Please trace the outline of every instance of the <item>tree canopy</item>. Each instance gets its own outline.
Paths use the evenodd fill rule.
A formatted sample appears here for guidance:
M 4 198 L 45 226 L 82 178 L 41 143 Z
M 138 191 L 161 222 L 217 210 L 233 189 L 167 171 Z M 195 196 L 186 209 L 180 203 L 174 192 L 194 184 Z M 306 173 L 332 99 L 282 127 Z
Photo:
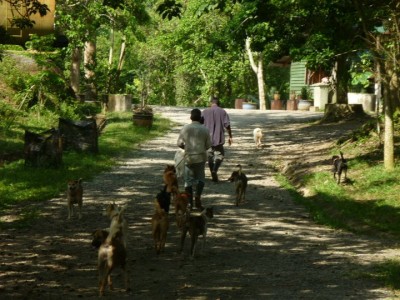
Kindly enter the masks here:
M 393 141 L 390 132 L 394 112 L 400 105 L 399 97 L 400 27 L 400 3 L 396 0 L 383 1 L 373 0 L 328 0 L 324 1 L 306 0 L 194 0 L 190 1 L 176 0 L 126 0 L 122 1 L 108 0 L 99 1 L 91 0 L 66 0 L 57 2 L 57 29 L 67 36 L 71 58 L 78 62 L 80 58 L 72 54 L 81 49 L 85 50 L 85 62 L 76 71 L 70 71 L 71 60 L 67 60 L 63 70 L 68 78 L 84 70 L 86 76 L 80 85 L 91 84 L 101 93 L 133 93 L 135 99 L 151 104 L 204 105 L 210 95 L 218 95 L 225 106 L 232 106 L 235 98 L 260 98 L 264 95 L 258 92 L 265 87 L 268 92 L 273 85 L 286 86 L 281 82 L 276 81 L 278 73 L 271 70 L 271 64 L 284 56 L 294 61 L 305 61 L 309 70 L 322 70 L 329 76 L 338 102 L 345 103 L 348 88 L 353 84 L 368 84 L 371 79 L 383 85 L 383 101 L 385 109 L 385 132 L 389 132 L 387 139 Z M 19 4 L 27 6 L 19 26 L 29 26 L 29 15 L 34 13 L 45 14 L 48 8 L 37 0 L 2 1 L 15 5 Z M 259 69 L 264 71 L 254 76 L 247 53 L 257 55 Z M 393 164 L 393 152 L 388 142 L 386 148 Z M 119 56 L 113 54 L 116 42 L 119 46 Z M 250 50 L 246 53 L 246 40 Z M 285 74 L 282 80 L 288 80 Z

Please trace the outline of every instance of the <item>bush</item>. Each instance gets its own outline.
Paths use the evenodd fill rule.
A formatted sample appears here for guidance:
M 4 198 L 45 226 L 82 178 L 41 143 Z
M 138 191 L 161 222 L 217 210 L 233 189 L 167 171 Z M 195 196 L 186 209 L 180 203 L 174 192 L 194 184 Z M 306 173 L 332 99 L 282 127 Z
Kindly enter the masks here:
M 54 35 L 52 34 L 43 36 L 39 36 L 35 34 L 31 34 L 33 35 L 30 35 L 30 40 L 25 43 L 26 48 L 30 50 L 35 50 L 40 52 L 53 51 L 54 49 L 54 44 L 56 39 Z

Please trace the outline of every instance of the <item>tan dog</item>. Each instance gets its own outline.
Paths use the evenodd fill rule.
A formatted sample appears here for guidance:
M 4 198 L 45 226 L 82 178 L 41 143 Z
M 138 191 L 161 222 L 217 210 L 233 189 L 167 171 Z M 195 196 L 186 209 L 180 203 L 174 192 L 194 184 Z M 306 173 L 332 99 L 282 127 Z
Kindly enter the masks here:
M 156 199 L 155 204 L 155 212 L 152 217 L 151 221 L 152 225 L 152 234 L 154 241 L 156 253 L 159 254 L 164 251 L 167 235 L 168 230 L 169 226 L 169 222 L 167 213 L 161 208 L 158 201 Z
M 111 221 L 109 231 L 121 231 L 121 238 L 123 242 L 125 247 L 127 246 L 127 234 L 128 226 L 123 214 L 127 207 L 127 206 L 120 207 L 114 203 L 109 203 L 106 208 L 105 215 L 109 217 Z
M 253 132 L 253 137 L 257 148 L 263 147 L 262 146 L 262 140 L 263 134 L 262 129 L 258 128 L 255 128 Z
M 188 207 L 189 199 L 189 195 L 185 192 L 181 193 L 176 194 L 175 202 L 175 213 L 177 225 L 179 229 L 183 229 L 182 228 L 185 222 L 185 215 L 187 211 Z
M 114 226 L 108 235 L 106 239 L 100 246 L 98 252 L 98 261 L 99 283 L 99 295 L 102 296 L 104 295 L 104 290 L 107 284 L 112 291 L 113 287 L 111 276 L 111 272 L 117 267 L 121 267 L 123 274 L 125 286 L 126 291 L 129 291 L 129 280 L 127 275 L 126 264 L 126 260 L 127 252 L 122 239 L 122 232 L 118 228 L 118 226 Z
M 83 200 L 83 195 L 82 178 L 81 178 L 77 180 L 69 180 L 67 184 L 67 195 L 68 215 L 68 219 L 70 219 L 73 214 L 73 205 L 76 204 L 78 205 L 79 212 L 79 219 L 81 219 L 81 211 Z
M 169 193 L 176 194 L 178 191 L 178 181 L 175 168 L 173 165 L 167 165 L 164 171 L 163 176 L 163 181 L 166 186 L 166 192 Z
M 184 243 L 188 230 L 191 237 L 191 246 L 190 251 L 191 259 L 193 259 L 195 254 L 195 249 L 197 244 L 198 238 L 201 234 L 203 237 L 202 250 L 204 250 L 206 241 L 208 221 L 214 216 L 213 207 L 209 207 L 211 208 L 206 208 L 202 211 L 200 215 L 193 215 L 187 214 L 187 218 L 184 226 L 182 231 L 180 245 L 180 252 L 182 252 L 184 245 Z

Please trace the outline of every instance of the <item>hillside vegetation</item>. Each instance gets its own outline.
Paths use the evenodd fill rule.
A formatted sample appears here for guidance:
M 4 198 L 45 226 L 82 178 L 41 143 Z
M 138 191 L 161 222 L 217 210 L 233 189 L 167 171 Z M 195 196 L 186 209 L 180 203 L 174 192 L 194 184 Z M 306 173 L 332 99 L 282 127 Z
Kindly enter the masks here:
M 57 98 L 53 91 L 44 91 L 46 94 L 45 101 L 41 102 L 29 92 L 37 87 L 35 77 L 43 73 L 29 56 L 22 56 L 22 53 L 8 53 L 0 65 L 0 85 L 1 89 L 0 116 L 0 211 L 16 204 L 23 204 L 30 201 L 45 201 L 65 190 L 65 184 L 68 179 L 81 177 L 87 180 L 102 172 L 107 170 L 116 163 L 118 159 L 133 151 L 139 143 L 165 133 L 171 126 L 171 122 L 156 115 L 151 130 L 133 125 L 131 112 L 115 113 L 106 113 L 107 124 L 99 137 L 99 153 L 79 153 L 72 151 L 63 151 L 62 164 L 60 168 L 37 168 L 25 166 L 24 161 L 24 138 L 25 130 L 37 133 L 41 133 L 53 127 L 57 129 L 60 116 L 74 120 L 81 120 L 89 116 L 99 113 L 101 109 L 99 105 L 83 103 L 71 98 Z M 28 219 L 36 216 L 28 211 L 26 215 Z

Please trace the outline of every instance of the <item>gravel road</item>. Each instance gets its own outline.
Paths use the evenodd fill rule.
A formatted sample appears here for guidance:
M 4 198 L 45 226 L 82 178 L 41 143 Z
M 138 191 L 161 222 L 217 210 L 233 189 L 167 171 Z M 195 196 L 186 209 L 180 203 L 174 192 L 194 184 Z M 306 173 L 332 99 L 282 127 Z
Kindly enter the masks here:
M 162 173 L 166 164 L 173 163 L 177 136 L 182 125 L 189 122 L 189 108 L 154 107 L 155 111 L 175 121 L 178 125 L 164 136 L 145 143 L 128 158 L 121 161 L 112 171 L 99 175 L 92 181 L 84 183 L 84 199 L 83 218 L 68 220 L 65 195 L 40 204 L 31 204 L 44 216 L 29 228 L 0 231 L 0 299 L 59 299 L 97 298 L 96 251 L 90 247 L 90 235 L 93 230 L 107 227 L 109 222 L 103 214 L 105 205 L 112 201 L 129 206 L 125 214 L 129 224 L 128 247 L 128 268 L 131 290 L 128 294 L 124 290 L 120 270 L 113 272 L 115 290 L 106 292 L 105 298 L 116 299 L 304 299 L 396 299 L 395 294 L 380 283 L 362 275 L 369 272 L 374 264 L 396 256 L 397 249 L 388 247 L 384 241 L 362 237 L 315 224 L 305 209 L 294 203 L 290 195 L 275 182 L 276 164 L 292 163 L 302 158 L 303 149 L 324 149 L 336 138 L 353 127 L 336 125 L 308 129 L 307 122 L 321 118 L 322 114 L 317 112 L 304 112 L 228 110 L 232 121 L 234 145 L 227 147 L 226 158 L 220 172 L 221 183 L 214 184 L 208 176 L 202 205 L 215 207 L 215 215 L 209 225 L 207 245 L 203 252 L 199 251 L 194 260 L 189 259 L 187 246 L 183 254 L 177 254 L 179 234 L 172 214 L 165 252 L 158 256 L 154 252 L 150 223 L 154 196 L 162 188 Z M 238 162 L 249 177 L 249 185 L 246 202 L 235 208 L 233 184 L 225 181 Z M 260 149 L 256 149 L 251 132 L 257 127 L 264 129 L 264 146 Z M 327 159 L 320 158 L 319 164 Z

